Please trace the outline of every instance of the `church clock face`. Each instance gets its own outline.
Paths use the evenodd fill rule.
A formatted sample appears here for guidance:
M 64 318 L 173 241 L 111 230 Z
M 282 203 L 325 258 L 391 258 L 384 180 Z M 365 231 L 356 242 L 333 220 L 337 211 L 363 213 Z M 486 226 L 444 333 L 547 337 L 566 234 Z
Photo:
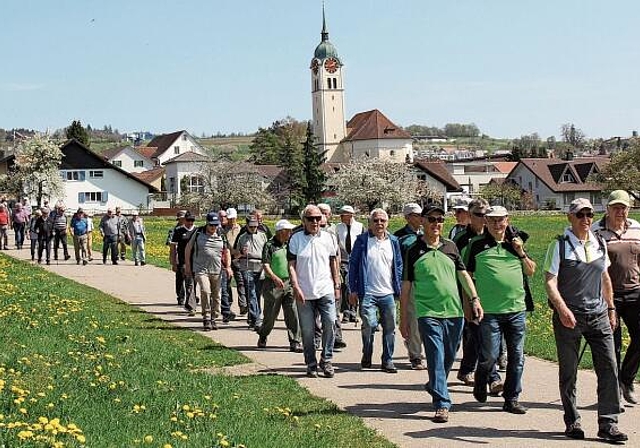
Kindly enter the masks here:
M 324 66 L 328 73 L 334 73 L 336 72 L 338 68 L 338 64 L 337 60 L 333 58 L 330 58 L 325 61 Z
M 317 74 L 319 69 L 320 64 L 318 59 L 313 59 L 312 63 L 311 64 L 311 69 L 313 70 L 314 74 Z

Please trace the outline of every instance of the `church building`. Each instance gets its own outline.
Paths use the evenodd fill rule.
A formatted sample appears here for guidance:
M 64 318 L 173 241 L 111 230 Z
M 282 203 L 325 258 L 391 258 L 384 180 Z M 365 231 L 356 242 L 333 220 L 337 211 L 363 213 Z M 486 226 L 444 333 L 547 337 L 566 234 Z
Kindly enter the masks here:
M 396 125 L 377 109 L 358 113 L 346 123 L 345 116 L 345 96 L 343 64 L 334 45 L 330 42 L 323 7 L 323 19 L 321 35 L 321 41 L 316 48 L 310 65 L 313 115 L 313 129 L 319 151 L 326 151 L 326 161 L 335 163 L 344 162 L 362 157 L 372 157 L 386 159 L 400 163 L 413 162 L 412 137 L 408 132 Z

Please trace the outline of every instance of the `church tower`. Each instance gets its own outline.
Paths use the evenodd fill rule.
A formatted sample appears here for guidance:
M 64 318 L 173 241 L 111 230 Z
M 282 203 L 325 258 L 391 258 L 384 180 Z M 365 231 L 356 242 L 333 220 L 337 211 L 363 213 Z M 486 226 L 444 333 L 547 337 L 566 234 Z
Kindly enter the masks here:
M 317 146 L 319 151 L 326 151 L 326 160 L 330 162 L 344 161 L 339 148 L 340 142 L 346 137 L 346 129 L 344 99 L 344 89 L 342 69 L 343 65 L 336 49 L 330 41 L 326 26 L 325 15 L 323 5 L 323 20 L 320 44 L 316 47 L 310 67 L 311 75 L 313 118 L 313 128 Z

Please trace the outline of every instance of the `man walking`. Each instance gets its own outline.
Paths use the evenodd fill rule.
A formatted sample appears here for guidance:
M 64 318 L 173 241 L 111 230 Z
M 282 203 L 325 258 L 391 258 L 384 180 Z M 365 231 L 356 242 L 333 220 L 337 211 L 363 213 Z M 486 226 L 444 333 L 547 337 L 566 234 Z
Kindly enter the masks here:
M 67 242 L 68 222 L 65 213 L 65 208 L 62 203 L 58 203 L 52 213 L 50 214 L 49 219 L 52 223 L 54 243 L 53 249 L 54 251 L 54 260 L 58 260 L 58 249 L 61 244 L 62 246 L 64 259 L 69 261 L 70 257 L 68 250 Z
M 258 332 L 259 337 L 257 346 L 264 349 L 267 345 L 267 339 L 273 328 L 277 317 L 282 307 L 288 336 L 290 351 L 298 353 L 302 352 L 301 336 L 297 310 L 290 281 L 287 258 L 288 241 L 291 235 L 291 231 L 295 226 L 287 220 L 283 219 L 278 221 L 275 226 L 275 235 L 264 246 L 262 259 L 265 276 L 265 280 L 263 284 L 264 312 L 263 322 Z
M 336 318 L 335 302 L 340 293 L 341 283 L 339 271 L 334 260 L 338 255 L 338 249 L 331 234 L 321 231 L 320 222 L 323 217 L 319 208 L 314 205 L 307 205 L 302 213 L 304 230 L 293 234 L 290 240 L 288 250 L 289 270 L 291 282 L 296 300 L 302 333 L 305 363 L 307 367 L 307 377 L 317 377 L 318 366 L 326 378 L 334 377 L 334 369 L 332 364 L 334 340 L 334 322 Z M 322 326 L 322 351 L 319 365 L 316 357 L 314 339 L 316 310 L 320 313 Z
M 107 214 L 102 217 L 99 226 L 100 233 L 103 238 L 102 256 L 103 264 L 106 264 L 107 255 L 110 251 L 113 266 L 118 264 L 117 242 L 119 231 L 119 226 L 118 228 L 119 221 L 118 217 L 114 214 L 112 208 L 107 208 Z
M 237 237 L 236 244 L 240 251 L 239 265 L 243 278 L 248 305 L 247 321 L 249 329 L 259 330 L 262 323 L 261 313 L 260 298 L 262 290 L 262 255 L 264 247 L 268 239 L 267 233 L 258 230 L 260 224 L 257 220 L 252 218 L 247 225 L 247 232 Z
M 130 243 L 128 231 L 128 221 L 126 217 L 121 214 L 121 207 L 116 207 L 115 213 L 118 220 L 118 228 L 117 247 L 120 256 L 120 260 L 124 261 L 126 257 L 127 244 Z
M 129 237 L 130 242 L 131 240 L 132 252 L 135 266 L 141 265 L 143 267 L 146 263 L 145 245 L 146 237 L 146 233 L 144 223 L 137 210 L 132 211 L 132 218 L 128 221 L 127 230 Z
M 82 208 L 78 208 L 77 212 L 74 215 L 71 220 L 70 226 L 73 237 L 74 251 L 76 261 L 78 265 L 82 262 L 83 266 L 88 264 L 87 255 L 87 219 Z
M 223 224 L 221 219 L 222 232 L 226 237 L 231 249 L 232 260 L 231 264 L 233 272 L 233 277 L 228 276 L 224 270 L 221 279 L 221 310 L 224 324 L 236 319 L 236 314 L 230 309 L 233 301 L 231 281 L 235 279 L 239 310 L 242 315 L 246 315 L 248 310 L 244 282 L 240 270 L 238 259 L 240 252 L 233 249 L 237 238 L 242 228 L 237 222 L 237 210 L 233 208 L 226 209 L 226 225 Z
M 185 270 L 186 252 L 187 245 L 193 234 L 197 229 L 195 225 L 195 217 L 187 210 L 182 217 L 181 215 L 178 219 L 181 224 L 173 231 L 170 249 L 170 262 L 172 267 L 172 271 L 175 272 L 175 288 L 177 296 L 177 302 L 179 306 L 184 306 L 190 316 L 195 316 L 196 312 L 195 285 L 195 280 L 193 275 L 187 275 Z
M 348 288 L 349 283 L 348 278 L 350 252 L 351 254 L 357 236 L 363 233 L 365 229 L 361 223 L 354 219 L 355 211 L 350 205 L 344 205 L 339 209 L 340 222 L 335 227 L 335 232 L 340 250 L 340 271 L 342 288 L 341 291 L 340 312 L 342 312 L 342 323 L 357 322 L 357 305 L 351 305 L 348 299 L 350 292 Z
M 382 209 L 373 209 L 369 217 L 369 231 L 357 237 L 349 262 L 349 278 L 350 302 L 354 305 L 359 300 L 360 316 L 362 320 L 361 334 L 362 338 L 362 351 L 361 368 L 366 369 L 371 368 L 375 332 L 378 326 L 378 314 L 382 328 L 382 344 L 381 371 L 388 373 L 398 373 L 393 361 L 395 334 L 396 308 L 395 299 L 400 297 L 402 272 L 402 256 L 399 240 L 387 231 L 388 223 L 388 214 Z
M 594 216 L 593 207 L 588 199 L 578 198 L 571 202 L 568 213 L 570 225 L 561 237 L 550 244 L 545 263 L 547 297 L 554 310 L 553 325 L 559 364 L 559 388 L 564 411 L 565 435 L 573 439 L 584 439 L 585 435 L 576 403 L 576 383 L 580 344 L 583 337 L 589 345 L 597 378 L 598 426 L 598 437 L 609 442 L 625 442 L 629 437 L 618 429 L 617 424 L 620 411 L 620 401 L 613 333 L 617 326 L 617 320 L 613 289 L 607 269 L 610 265 L 606 244 L 590 230 Z
M 30 213 L 23 206 L 19 201 L 15 206 L 14 212 L 12 218 L 13 227 L 15 234 L 15 243 L 18 250 L 22 249 L 24 243 L 25 235 L 25 230 L 30 218 Z
M 487 230 L 483 236 L 475 239 L 469 244 L 467 270 L 474 276 L 477 293 L 483 300 L 484 317 L 480 324 L 480 348 L 482 355 L 475 374 L 474 396 L 478 402 L 485 402 L 487 398 L 487 384 L 489 375 L 499 356 L 501 338 L 504 334 L 508 355 L 507 368 L 503 391 L 504 404 L 502 410 L 516 414 L 525 414 L 528 410 L 517 400 L 522 390 L 522 376 L 524 365 L 524 342 L 526 327 L 526 311 L 524 279 L 523 275 L 532 276 L 537 264 L 527 256 L 521 238 L 506 238 L 506 231 L 509 224 L 508 210 L 501 206 L 492 206 L 486 212 Z

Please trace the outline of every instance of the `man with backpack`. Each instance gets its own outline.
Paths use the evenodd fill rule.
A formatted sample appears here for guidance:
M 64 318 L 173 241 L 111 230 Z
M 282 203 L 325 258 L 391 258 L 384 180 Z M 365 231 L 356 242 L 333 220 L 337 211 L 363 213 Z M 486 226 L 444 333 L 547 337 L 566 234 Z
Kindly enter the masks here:
M 170 251 L 170 262 L 174 273 L 175 271 L 175 286 L 178 305 L 184 306 L 191 316 L 195 316 L 196 312 L 195 286 L 193 276 L 185 274 L 185 253 L 187 244 L 196 230 L 195 221 L 195 216 L 188 211 L 183 215 L 179 214 L 178 219 L 179 225 L 173 230 Z

